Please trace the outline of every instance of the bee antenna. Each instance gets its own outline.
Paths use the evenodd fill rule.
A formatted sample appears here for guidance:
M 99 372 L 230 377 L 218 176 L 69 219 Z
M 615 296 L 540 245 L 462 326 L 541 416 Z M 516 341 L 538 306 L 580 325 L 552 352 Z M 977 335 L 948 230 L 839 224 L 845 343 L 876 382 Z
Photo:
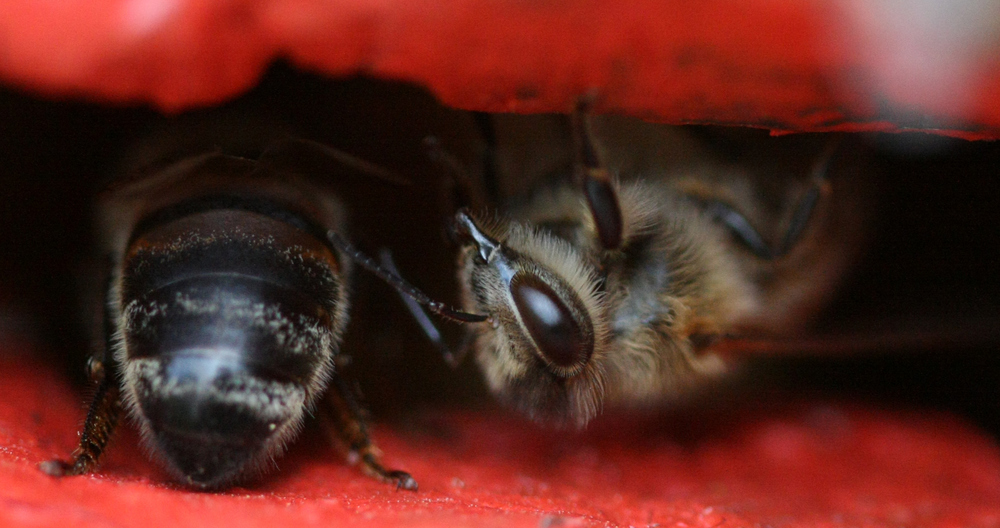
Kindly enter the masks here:
M 407 295 L 400 293 L 400 297 L 408 311 L 423 331 L 425 335 L 438 350 L 447 364 L 456 368 L 461 362 L 462 353 L 454 354 L 445 341 L 439 329 L 415 300 Z M 389 249 L 383 247 L 379 252 L 379 259 L 382 267 L 398 277 L 400 274 Z
M 412 299 L 417 303 L 426 307 L 429 311 L 447 319 L 463 323 L 485 322 L 489 316 L 460 311 L 441 302 L 432 299 L 397 274 L 393 273 L 379 265 L 375 260 L 359 250 L 337 233 L 331 230 L 327 233 L 327 237 L 333 246 L 392 287 L 399 293 Z
M 443 170 L 447 178 L 451 194 L 450 199 L 456 206 L 463 207 L 480 200 L 473 179 L 464 163 L 442 145 L 440 140 L 437 136 L 429 135 L 423 138 L 423 145 L 428 158 Z
M 340 166 L 349 168 L 359 173 L 373 176 L 387 183 L 400 186 L 410 185 L 411 182 L 399 174 L 387 168 L 317 141 L 300 138 L 288 137 L 271 143 L 258 158 L 260 162 L 280 166 L 284 163 L 296 166 L 311 161 L 320 162 L 316 172 L 325 174 L 327 171 L 322 162 L 331 161 Z

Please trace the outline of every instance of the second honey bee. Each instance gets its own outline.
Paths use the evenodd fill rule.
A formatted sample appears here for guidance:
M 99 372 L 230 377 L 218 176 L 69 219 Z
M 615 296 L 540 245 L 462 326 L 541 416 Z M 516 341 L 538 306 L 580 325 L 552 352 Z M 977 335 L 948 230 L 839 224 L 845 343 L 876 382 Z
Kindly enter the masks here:
M 42 469 L 53 476 L 78 475 L 94 470 L 123 412 L 138 425 L 146 448 L 180 483 L 199 489 L 219 489 L 264 472 L 294 439 L 309 414 L 317 414 L 337 445 L 355 456 L 368 474 L 406 489 L 416 489 L 416 482 L 406 473 L 383 468 L 350 385 L 334 367 L 348 317 L 351 264 L 328 241 L 329 232 L 345 232 L 346 208 L 326 183 L 310 178 L 306 160 L 330 158 L 339 170 L 377 170 L 346 154 L 308 141 L 284 140 L 259 147 L 239 145 L 253 157 L 228 154 L 216 148 L 159 152 L 150 147 L 152 157 L 104 192 L 99 205 L 100 251 L 109 263 L 101 312 L 103 337 L 89 364 L 98 386 L 72 460 L 44 462 Z M 207 146 L 230 139 L 225 135 L 208 137 Z
M 843 150 L 827 137 L 792 138 L 775 150 L 775 139 L 718 130 L 707 135 L 693 129 L 660 126 L 610 116 L 593 119 L 583 103 L 573 115 L 564 147 L 545 147 L 535 170 L 555 179 L 503 208 L 499 216 L 460 210 L 454 218 L 453 231 L 461 245 L 458 260 L 461 312 L 431 301 L 384 268 L 380 274 L 438 314 L 470 324 L 471 349 L 491 391 L 504 402 L 539 422 L 583 426 L 607 406 L 642 405 L 681 394 L 726 368 L 717 346 L 727 338 L 796 333 L 826 304 L 858 250 L 860 208 L 852 201 L 851 174 L 830 178 L 831 166 L 845 167 Z M 497 154 L 499 172 L 531 166 L 501 142 Z M 359 262 L 377 270 L 377 265 L 361 256 Z M 594 128 L 608 144 L 595 142 Z M 532 143 L 532 139 L 513 146 L 515 151 Z

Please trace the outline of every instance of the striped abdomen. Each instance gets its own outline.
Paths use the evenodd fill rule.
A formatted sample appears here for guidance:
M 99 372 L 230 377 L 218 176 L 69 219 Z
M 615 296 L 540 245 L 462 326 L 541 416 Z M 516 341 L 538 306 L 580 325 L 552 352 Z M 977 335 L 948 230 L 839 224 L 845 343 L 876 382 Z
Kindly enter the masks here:
M 118 303 L 117 331 L 122 340 L 116 358 L 123 367 L 124 394 L 131 413 L 140 424 L 147 446 L 163 460 L 169 470 L 188 484 L 209 488 L 227 484 L 280 453 L 300 428 L 306 410 L 324 390 L 347 317 L 347 294 L 340 262 L 321 235 L 322 231 L 303 219 L 279 208 L 240 207 L 238 198 L 205 202 L 197 208 L 175 207 L 173 211 L 155 213 L 150 221 L 140 221 L 124 254 L 114 303 Z

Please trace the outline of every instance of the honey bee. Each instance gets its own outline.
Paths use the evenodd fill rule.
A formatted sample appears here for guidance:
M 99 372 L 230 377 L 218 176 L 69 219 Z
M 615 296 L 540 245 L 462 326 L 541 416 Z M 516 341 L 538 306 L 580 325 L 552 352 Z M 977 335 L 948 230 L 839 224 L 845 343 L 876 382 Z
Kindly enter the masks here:
M 379 171 L 367 162 L 319 144 L 288 138 L 263 149 L 240 146 L 257 154 L 251 159 L 212 149 L 159 155 L 154 147 L 146 148 L 156 161 L 146 162 L 103 192 L 98 201 L 101 252 L 109 262 L 101 312 L 102 342 L 88 366 L 98 386 L 72 460 L 43 462 L 40 469 L 55 477 L 93 472 L 123 411 L 137 424 L 146 450 L 180 482 L 196 489 L 218 489 L 263 473 L 297 436 L 307 415 L 316 413 L 337 445 L 359 461 L 364 473 L 413 491 L 418 485 L 408 473 L 383 468 L 352 388 L 334 368 L 349 311 L 351 264 L 328 240 L 329 233 L 346 231 L 346 208 L 327 186 L 310 176 L 316 167 L 303 168 L 301 159 L 326 160 L 320 169 Z
M 499 215 L 460 209 L 453 219 L 453 232 L 459 243 L 458 282 L 461 293 L 461 310 L 430 300 L 384 265 L 379 265 L 345 244 L 344 250 L 414 300 L 447 318 L 471 324 L 468 342 L 488 386 L 499 399 L 538 422 L 583 427 L 605 407 L 645 405 L 690 392 L 701 382 L 727 370 L 721 347 L 729 339 L 795 333 L 804 328 L 830 298 L 860 248 L 861 208 L 852 200 L 851 175 L 829 176 L 834 163 L 848 157 L 829 136 L 776 139 L 742 132 L 661 126 L 613 116 L 591 117 L 585 101 L 572 113 L 563 148 L 540 140 L 537 131 L 524 137 L 508 132 L 514 146 L 497 144 L 498 171 L 529 168 L 516 174 L 541 173 L 556 176 L 502 208 Z M 533 148 L 543 153 L 534 157 L 511 151 Z M 850 172 L 850 163 L 837 163 L 837 167 Z M 606 144 L 598 145 L 596 131 Z

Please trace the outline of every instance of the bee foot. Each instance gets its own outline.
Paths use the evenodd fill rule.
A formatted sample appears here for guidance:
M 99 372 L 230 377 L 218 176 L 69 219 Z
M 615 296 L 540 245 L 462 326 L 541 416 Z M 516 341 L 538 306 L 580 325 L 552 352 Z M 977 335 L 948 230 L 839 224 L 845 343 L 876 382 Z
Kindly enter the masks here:
M 52 477 L 61 477 L 73 475 L 73 465 L 65 461 L 56 459 L 57 460 L 50 460 L 39 463 L 38 466 L 39 470 Z
M 385 477 L 391 482 L 395 482 L 397 490 L 418 491 L 418 484 L 414 478 L 407 472 L 396 470 L 391 470 L 386 473 Z

